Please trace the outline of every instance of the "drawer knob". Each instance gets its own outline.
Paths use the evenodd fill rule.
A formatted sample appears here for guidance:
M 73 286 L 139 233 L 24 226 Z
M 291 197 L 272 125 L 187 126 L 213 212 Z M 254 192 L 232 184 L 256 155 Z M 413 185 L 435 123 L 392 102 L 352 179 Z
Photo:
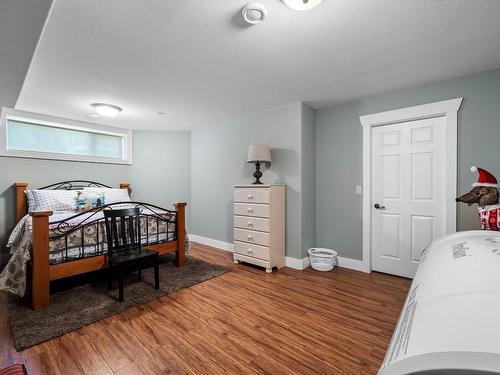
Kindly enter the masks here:
M 252 239 L 253 241 L 253 236 L 252 235 L 248 235 L 247 238 L 247 240 L 251 241 Z
M 248 227 L 253 227 L 253 222 L 252 221 L 248 221 L 247 224 Z
M 253 211 L 253 209 L 251 208 L 247 208 L 247 212 L 250 213 L 254 212 Z
M 249 200 L 253 199 L 253 195 L 252 194 L 248 194 L 247 197 L 248 201 Z
M 249 249 L 247 250 L 247 254 L 252 255 L 254 254 L 253 250 Z

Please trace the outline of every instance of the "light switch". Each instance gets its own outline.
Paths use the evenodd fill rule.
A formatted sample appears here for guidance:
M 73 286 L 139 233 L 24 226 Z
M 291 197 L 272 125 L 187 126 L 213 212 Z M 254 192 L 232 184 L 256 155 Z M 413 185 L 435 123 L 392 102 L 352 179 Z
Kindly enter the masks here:
M 362 186 L 358 185 L 355 187 L 355 191 L 356 195 L 361 195 L 362 193 Z

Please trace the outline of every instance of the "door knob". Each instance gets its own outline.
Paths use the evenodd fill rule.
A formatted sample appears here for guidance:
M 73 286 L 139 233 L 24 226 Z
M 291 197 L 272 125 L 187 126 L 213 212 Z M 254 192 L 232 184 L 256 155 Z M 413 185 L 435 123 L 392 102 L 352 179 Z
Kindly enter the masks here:
M 386 207 L 382 205 L 382 207 L 379 203 L 375 203 L 377 204 L 374 204 L 374 208 L 378 210 L 385 210 L 386 208 Z

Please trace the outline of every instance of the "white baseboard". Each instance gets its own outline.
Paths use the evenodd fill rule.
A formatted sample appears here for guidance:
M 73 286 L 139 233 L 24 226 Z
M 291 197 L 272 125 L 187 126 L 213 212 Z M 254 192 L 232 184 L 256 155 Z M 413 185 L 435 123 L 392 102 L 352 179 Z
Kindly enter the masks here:
M 233 244 L 222 241 L 209 238 L 193 234 L 189 234 L 189 239 L 194 242 L 209 246 L 229 252 L 233 252 Z M 340 267 L 347 268 L 363 272 L 371 272 L 364 263 L 363 261 L 347 258 L 342 257 L 338 257 L 338 266 Z M 300 270 L 304 270 L 310 266 L 309 256 L 302 259 L 299 259 L 287 256 L 285 259 L 285 266 L 290 268 Z
M 366 272 L 371 272 L 367 268 L 363 261 L 347 258 L 342 257 L 338 257 L 338 266 L 344 268 L 352 269 L 357 271 Z M 310 266 L 310 262 L 309 257 L 301 259 L 294 258 L 290 257 L 285 257 L 285 265 L 290 268 L 301 270 L 304 270 Z
M 205 237 L 192 234 L 189 234 L 189 239 L 194 242 L 213 247 L 226 251 L 233 252 L 233 244 Z
M 193 234 L 189 234 L 189 239 L 194 242 L 209 246 L 226 251 L 233 252 L 233 244 L 218 240 L 213 239 L 206 237 Z M 285 257 L 285 263 L 286 267 L 295 269 L 302 270 L 306 268 L 310 265 L 308 256 L 307 258 L 300 259 L 289 257 Z
M 288 257 L 285 257 L 285 265 L 286 267 L 295 269 L 299 270 L 303 270 L 309 267 L 310 266 L 310 262 L 308 257 L 301 259 L 290 257 L 286 256 Z
M 370 271 L 369 269 L 363 261 L 348 258 L 340 257 L 339 255 L 338 260 L 338 266 L 341 267 L 355 270 L 367 273 L 371 272 Z

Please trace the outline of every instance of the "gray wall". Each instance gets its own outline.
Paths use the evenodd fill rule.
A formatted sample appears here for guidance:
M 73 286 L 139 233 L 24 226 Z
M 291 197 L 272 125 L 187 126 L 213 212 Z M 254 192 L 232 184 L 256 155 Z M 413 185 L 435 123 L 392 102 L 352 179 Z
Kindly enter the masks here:
M 302 124 L 301 147 L 301 154 L 302 158 L 301 169 L 302 213 L 301 218 L 302 240 L 302 258 L 307 257 L 307 250 L 315 246 L 316 240 L 316 146 L 315 117 L 315 110 L 305 105 L 302 105 Z
M 286 210 L 286 252 L 289 257 L 302 258 L 302 228 L 301 223 L 302 195 L 301 169 L 302 159 L 301 153 L 302 145 L 302 104 L 295 103 L 236 120 L 208 125 L 193 131 L 191 136 L 192 164 L 191 192 L 192 208 L 191 233 L 218 240 L 231 243 L 233 239 L 233 184 L 251 183 L 254 166 L 246 163 L 246 153 L 250 144 L 259 143 L 269 144 L 272 149 L 272 163 L 270 169 L 264 170 L 263 183 L 283 182 L 287 185 Z
M 15 224 L 15 192 L 12 185 L 16 182 L 28 182 L 32 188 L 44 186 L 55 182 L 76 179 L 81 179 L 97 181 L 112 186 L 117 186 L 122 182 L 130 182 L 133 190 L 132 199 L 153 203 L 169 208 L 176 201 L 185 201 L 189 203 L 190 191 L 190 151 L 189 147 L 190 137 L 189 132 L 158 132 L 134 131 L 134 164 L 130 166 L 123 165 L 101 164 L 4 157 L 0 157 L 0 244 L 3 250 L 9 235 Z
M 369 97 L 362 100 L 331 108 L 318 110 L 316 114 L 316 144 L 317 148 L 316 193 L 316 218 L 317 224 L 316 237 L 317 245 L 337 249 L 341 256 L 356 259 L 362 259 L 362 197 L 355 194 L 355 185 L 362 185 L 362 131 L 358 117 L 362 115 L 460 97 L 464 97 L 464 102 L 458 116 L 458 185 L 459 193 L 467 192 L 477 177 L 469 172 L 470 165 L 477 165 L 487 169 L 500 178 L 500 70 L 495 70 L 465 77 L 439 82 L 405 90 Z M 457 221 L 459 230 L 475 229 L 479 227 L 475 208 L 459 205 Z
M 173 209 L 172 204 L 176 202 L 189 202 L 186 211 L 186 224 L 189 231 L 190 207 L 191 162 L 190 155 L 190 132 L 134 131 L 134 164 L 129 168 L 128 179 L 132 185 L 132 196 L 134 200 L 152 203 L 167 208 Z
M 60 181 L 64 181 L 74 179 L 85 179 L 97 181 L 107 184 L 116 186 L 121 182 L 128 182 L 128 167 L 119 165 L 102 165 L 79 162 L 68 162 L 47 160 L 0 157 L 0 243 L 3 248 L 6 243 L 8 235 L 15 225 L 15 191 L 12 185 L 16 182 L 27 182 L 32 188 L 45 186 Z

